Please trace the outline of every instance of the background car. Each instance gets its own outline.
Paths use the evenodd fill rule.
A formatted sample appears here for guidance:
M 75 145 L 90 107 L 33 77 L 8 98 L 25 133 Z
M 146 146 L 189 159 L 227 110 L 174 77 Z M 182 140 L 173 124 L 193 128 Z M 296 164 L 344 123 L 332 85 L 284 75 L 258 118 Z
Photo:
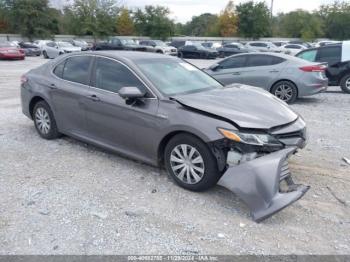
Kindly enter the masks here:
M 219 57 L 224 57 L 233 55 L 238 54 L 252 52 L 254 51 L 245 47 L 243 44 L 234 42 L 232 43 L 230 43 L 226 44 L 219 48 L 217 48 L 218 54 L 219 52 Z
M 52 42 L 54 41 L 51 40 L 36 40 L 32 43 L 35 45 L 40 48 L 41 52 L 43 49 L 43 48 L 47 43 Z
M 67 40 L 69 41 L 64 41 L 69 43 L 72 44 L 73 46 L 80 47 L 81 49 L 81 51 L 87 51 L 91 49 L 91 48 L 87 42 L 83 40 Z
M 116 37 L 112 37 L 105 42 L 101 42 L 97 43 L 93 46 L 93 50 L 116 50 L 135 51 L 142 51 L 146 52 L 148 47 L 137 44 L 133 39 L 127 39 Z
M 328 80 L 325 74 L 325 66 L 318 63 L 313 63 L 294 57 L 283 54 L 267 53 L 251 53 L 232 56 L 221 61 L 205 70 L 209 74 L 223 84 L 228 85 L 233 83 L 237 83 L 260 87 L 270 92 L 282 100 L 288 103 L 293 103 L 299 97 L 311 95 L 324 91 L 327 88 Z
M 287 44 L 281 47 L 280 48 L 283 53 L 295 56 L 298 53 L 303 50 L 307 49 L 304 45 L 296 44 Z
M 288 41 L 274 41 L 272 42 L 275 46 L 280 47 L 284 45 L 288 44 Z
M 140 45 L 150 47 L 152 48 L 154 52 L 168 55 L 177 56 L 177 48 L 170 46 L 166 45 L 166 43 L 160 40 L 141 40 L 139 43 Z
M 173 40 L 169 45 L 174 47 L 178 49 L 183 46 L 187 45 L 191 45 L 195 44 L 191 41 L 179 40 Z
M 245 46 L 246 46 L 246 48 L 256 51 L 265 52 L 281 52 L 281 50 L 276 46 L 272 43 L 270 42 L 258 41 L 254 41 L 252 42 L 247 42 Z
M 218 42 L 204 42 L 200 44 L 206 48 L 210 48 L 215 49 L 222 47 L 222 44 Z
M 200 44 L 195 44 L 191 45 L 186 45 L 178 49 L 178 56 L 182 58 L 187 58 L 206 59 L 214 59 L 218 57 L 218 52 L 214 49 L 206 48 L 204 47 Z
M 58 56 L 66 53 L 79 52 L 81 51 L 81 47 L 76 47 L 71 44 L 67 42 L 52 42 L 54 41 L 46 43 L 43 47 L 43 51 L 42 51 L 44 58 L 54 58 L 58 57 Z
M 21 42 L 18 44 L 20 48 L 24 50 L 26 56 L 39 56 L 41 55 L 41 51 L 39 47 L 38 47 L 32 43 L 25 42 Z
M 24 50 L 14 46 L 11 43 L 7 42 L 0 42 L 0 59 L 17 59 L 24 60 L 25 58 L 25 54 Z
M 340 84 L 342 90 L 346 93 L 350 93 L 350 41 L 344 41 L 343 43 L 337 44 L 332 44 L 326 45 L 322 47 L 309 49 L 302 51 L 295 56 L 313 62 L 326 63 L 328 66 L 326 71 L 326 75 L 329 80 L 329 84 L 333 86 L 339 86 Z

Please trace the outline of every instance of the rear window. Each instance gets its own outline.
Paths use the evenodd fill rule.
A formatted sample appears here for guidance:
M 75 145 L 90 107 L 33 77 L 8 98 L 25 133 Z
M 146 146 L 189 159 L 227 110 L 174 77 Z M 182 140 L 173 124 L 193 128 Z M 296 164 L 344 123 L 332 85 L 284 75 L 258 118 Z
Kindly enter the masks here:
M 71 57 L 67 59 L 63 70 L 62 77 L 63 79 L 74 82 L 87 85 L 89 82 L 89 69 L 91 61 L 92 60 L 90 56 L 77 56 L 75 57 Z
M 53 72 L 57 77 L 62 78 L 64 66 L 65 65 L 65 61 L 62 62 L 56 66 Z

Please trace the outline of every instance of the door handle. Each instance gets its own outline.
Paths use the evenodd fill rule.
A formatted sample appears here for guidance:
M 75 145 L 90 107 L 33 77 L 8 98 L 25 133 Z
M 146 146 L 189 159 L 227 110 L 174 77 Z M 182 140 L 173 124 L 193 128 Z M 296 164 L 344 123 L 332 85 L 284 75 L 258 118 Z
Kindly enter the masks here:
M 232 75 L 241 75 L 241 73 L 239 72 L 236 72 L 232 73 Z
M 280 71 L 276 70 L 272 70 L 268 72 L 272 73 L 278 73 Z
M 57 86 L 53 83 L 52 82 L 49 86 L 50 89 L 57 89 Z
M 91 100 L 95 102 L 101 101 L 100 100 L 100 98 L 98 96 L 94 95 L 88 95 L 87 97 Z

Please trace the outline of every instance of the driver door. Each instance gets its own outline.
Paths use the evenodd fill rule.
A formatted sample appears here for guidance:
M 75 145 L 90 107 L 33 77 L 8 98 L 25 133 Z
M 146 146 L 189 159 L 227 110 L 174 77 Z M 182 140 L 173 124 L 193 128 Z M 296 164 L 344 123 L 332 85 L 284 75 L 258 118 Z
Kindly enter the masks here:
M 137 157 L 146 158 L 148 154 L 153 148 L 153 142 L 147 137 L 152 137 L 157 120 L 156 114 L 158 109 L 158 100 L 147 88 L 142 82 L 128 67 L 114 59 L 100 57 L 96 57 L 93 71 L 92 82 L 92 86 L 88 96 L 88 101 L 86 105 L 86 111 L 87 127 L 90 138 L 97 143 L 109 148 Z M 129 105 L 118 93 L 119 89 L 127 86 L 132 86 L 137 87 L 141 90 L 145 90 L 149 93 L 142 101 Z M 144 159 L 146 162 L 150 159 Z

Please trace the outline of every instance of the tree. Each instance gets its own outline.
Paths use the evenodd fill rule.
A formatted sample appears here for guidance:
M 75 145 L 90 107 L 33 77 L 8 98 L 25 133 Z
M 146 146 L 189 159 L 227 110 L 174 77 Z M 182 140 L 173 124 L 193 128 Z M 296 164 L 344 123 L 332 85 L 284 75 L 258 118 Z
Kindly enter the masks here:
M 31 40 L 35 37 L 49 37 L 53 33 L 58 33 L 57 21 L 55 15 L 56 14 L 52 9 L 48 7 L 48 0 L 3 0 L 2 4 L 7 13 L 9 29 L 13 32 L 17 32 L 30 39 Z
M 325 36 L 332 39 L 344 40 L 350 38 L 350 3 L 347 1 L 336 1 L 332 4 L 326 5 L 321 6 L 319 13 L 321 19 L 322 19 L 324 27 Z
M 117 24 L 117 31 L 119 35 L 124 35 L 122 36 L 129 35 L 133 35 L 134 33 L 134 24 L 132 19 L 130 16 L 129 10 L 126 8 L 122 8 L 122 9 L 119 16 L 118 16 L 116 24 Z
M 220 31 L 220 35 L 224 37 L 228 37 L 233 36 L 237 33 L 237 24 L 238 20 L 236 15 L 235 12 L 234 5 L 233 1 L 229 1 L 226 7 L 225 8 L 221 13 L 218 19 L 218 27 Z
M 78 35 L 92 35 L 94 39 L 101 38 L 108 36 L 114 33 L 116 17 L 119 10 L 116 1 L 112 0 L 75 0 L 72 6 L 65 8 L 65 14 L 70 21 L 71 26 L 69 30 L 74 33 Z
M 218 28 L 218 16 L 213 14 L 207 13 L 205 13 L 198 16 L 193 16 L 191 21 L 185 24 L 184 28 L 184 32 L 186 35 L 199 36 L 217 36 L 219 35 Z
M 256 39 L 262 37 L 271 35 L 270 24 L 270 11 L 265 2 L 260 2 L 256 3 L 252 1 L 240 4 L 236 7 L 236 11 L 238 18 L 238 27 L 239 35 L 245 37 Z
M 278 31 L 279 36 L 289 37 L 296 38 L 301 38 L 304 40 L 313 40 L 319 37 L 322 37 L 323 33 L 322 28 L 322 21 L 316 13 L 310 13 L 306 11 L 300 9 L 300 10 L 293 11 L 286 14 L 280 14 L 278 19 L 279 27 L 279 33 Z
M 0 0 L 0 33 L 4 33 L 8 32 L 9 28 L 8 19 L 7 10 L 6 10 L 4 1 Z
M 173 21 L 169 17 L 170 11 L 168 8 L 160 6 L 153 6 L 149 5 L 142 9 L 138 8 L 134 14 L 134 22 L 136 31 L 139 35 L 148 36 L 155 38 L 165 39 L 172 35 L 174 31 L 174 25 Z

